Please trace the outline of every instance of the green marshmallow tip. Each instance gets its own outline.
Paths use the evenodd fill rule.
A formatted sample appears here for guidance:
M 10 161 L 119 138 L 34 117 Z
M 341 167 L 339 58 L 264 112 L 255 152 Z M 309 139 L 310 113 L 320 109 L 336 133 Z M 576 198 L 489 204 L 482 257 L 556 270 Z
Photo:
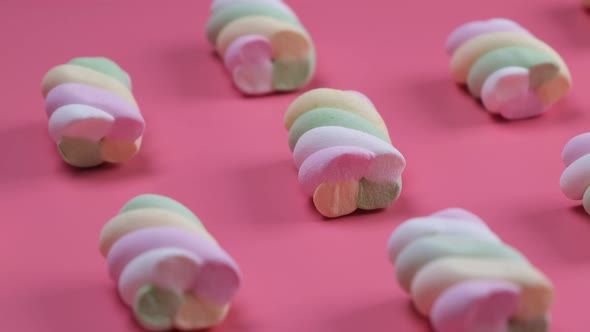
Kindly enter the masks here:
M 134 313 L 136 318 L 144 328 L 154 331 L 170 329 L 174 323 L 175 317 L 184 300 L 183 296 L 180 292 L 173 290 L 150 285 L 144 285 L 137 293 L 134 305 Z

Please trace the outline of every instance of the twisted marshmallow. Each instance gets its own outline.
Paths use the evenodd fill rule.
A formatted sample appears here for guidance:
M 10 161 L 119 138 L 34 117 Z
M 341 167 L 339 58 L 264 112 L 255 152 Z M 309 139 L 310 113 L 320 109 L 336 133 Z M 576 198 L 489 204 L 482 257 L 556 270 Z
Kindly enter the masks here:
M 289 91 L 298 89 L 310 81 L 315 70 L 315 52 L 312 40 L 293 11 L 280 0 L 214 0 L 212 7 L 212 15 L 207 26 L 207 37 L 223 60 L 226 68 L 232 76 L 235 86 L 246 95 L 262 95 L 277 91 Z
M 562 153 L 562 160 L 566 167 L 565 171 L 562 174 L 560 181 L 561 190 L 567 197 L 573 200 L 582 200 L 585 211 L 590 214 L 590 133 L 585 133 L 576 136 L 566 143 Z
M 131 92 L 131 81 L 128 74 L 112 61 L 101 57 L 77 58 L 66 64 L 55 66 L 44 77 L 42 83 L 42 92 L 45 99 L 46 112 L 49 118 L 49 133 L 55 142 L 65 162 L 75 167 L 92 167 L 106 162 L 117 163 L 129 160 L 137 153 L 140 147 L 145 124 L 136 102 Z
M 414 305 L 421 314 L 429 317 L 436 332 L 541 332 L 549 330 L 549 310 L 553 300 L 553 288 L 550 281 L 538 270 L 533 267 L 519 252 L 502 242 L 481 219 L 466 210 L 454 208 L 440 211 L 430 216 L 411 219 L 400 225 L 393 233 L 388 244 L 389 259 L 394 265 L 399 284 L 407 292 L 411 294 Z
M 225 318 L 232 300 L 240 287 L 241 275 L 238 266 L 207 231 L 196 216 L 183 205 L 169 198 L 157 195 L 145 194 L 130 200 L 122 209 L 119 214 L 105 225 L 100 236 L 100 252 L 107 258 L 109 275 L 118 285 L 119 295 L 126 305 L 132 308 L 138 322 L 146 329 L 152 331 L 162 331 L 174 328 L 181 330 L 193 330 L 207 328 L 218 324 Z
M 326 217 L 337 217 L 352 213 L 358 208 L 368 210 L 384 208 L 392 204 L 400 195 L 402 184 L 401 175 L 405 167 L 405 159 L 399 151 L 392 146 L 385 123 L 369 99 L 361 93 L 353 91 L 343 91 L 323 88 L 310 91 L 302 95 L 291 104 L 285 115 L 285 125 L 289 132 L 289 145 L 293 153 L 294 162 L 299 171 L 299 181 L 305 193 L 313 197 L 313 201 L 318 211 Z
M 554 103 L 567 94 L 571 87 L 571 78 L 568 68 L 557 52 L 516 23 L 506 19 L 490 19 L 492 20 L 470 22 L 459 27 L 450 34 L 447 41 L 447 53 L 451 55 L 451 70 L 455 81 L 460 84 L 466 84 L 471 95 L 482 100 L 484 106 L 489 112 L 499 114 L 509 120 L 528 118 L 540 115 Z

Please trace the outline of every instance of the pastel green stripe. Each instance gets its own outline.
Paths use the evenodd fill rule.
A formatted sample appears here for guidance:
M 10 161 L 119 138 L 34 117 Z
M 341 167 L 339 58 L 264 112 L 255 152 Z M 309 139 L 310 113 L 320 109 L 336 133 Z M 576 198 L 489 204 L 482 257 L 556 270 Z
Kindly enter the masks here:
M 289 132 L 289 145 L 292 151 L 300 137 L 306 132 L 316 127 L 331 126 L 340 126 L 365 132 L 381 139 L 386 142 L 391 144 L 389 137 L 362 116 L 344 110 L 329 108 L 319 108 L 303 114 L 294 122 Z
M 237 19 L 248 16 L 266 16 L 275 18 L 281 21 L 289 22 L 297 26 L 301 26 L 298 20 L 292 13 L 289 13 L 268 3 L 245 3 L 243 4 L 236 4 L 225 7 L 215 12 L 209 21 L 206 29 L 208 38 L 210 43 L 214 44 L 221 30 L 228 24 Z
M 528 264 L 527 259 L 517 251 L 506 244 L 461 236 L 453 235 L 434 235 L 420 238 L 412 242 L 402 250 L 396 261 L 396 271 L 399 283 L 404 289 L 409 290 L 413 279 L 417 272 L 429 263 L 439 259 L 452 256 L 455 257 L 476 257 L 505 258 L 511 260 L 517 260 L 522 262 Z
M 396 182 L 381 182 L 383 183 L 372 182 L 362 178 L 359 183 L 359 189 L 357 203 L 358 209 L 368 210 L 381 209 L 390 206 L 400 195 L 402 187 L 402 182 L 400 177 Z
M 193 212 L 182 204 L 175 200 L 164 196 L 152 194 L 142 194 L 132 199 L 126 203 L 120 211 L 119 214 L 137 209 L 148 208 L 157 208 L 166 210 L 180 214 L 194 221 L 200 225 L 203 226 L 201 222 Z
M 313 65 L 311 62 L 312 60 L 308 58 L 308 59 L 301 61 L 273 61 L 273 80 L 272 85 L 274 90 L 279 91 L 289 91 L 297 89 L 308 83 L 311 78 L 313 73 L 312 71 Z
M 183 302 L 183 295 L 177 291 L 156 286 L 150 285 L 144 285 L 136 294 L 135 302 L 133 308 L 135 316 L 142 326 L 150 330 L 167 330 L 173 325 L 175 317 Z
M 558 62 L 549 55 L 532 49 L 521 47 L 504 47 L 487 53 L 477 60 L 471 69 L 467 79 L 467 83 L 470 93 L 475 97 L 480 97 L 483 85 L 486 79 L 497 70 L 507 67 L 522 67 L 528 69 L 537 65 L 551 63 L 558 67 Z
M 88 68 L 101 72 L 110 76 L 116 79 L 121 82 L 131 90 L 131 82 L 127 73 L 120 67 L 114 62 L 104 57 L 81 57 L 73 59 L 68 63 Z

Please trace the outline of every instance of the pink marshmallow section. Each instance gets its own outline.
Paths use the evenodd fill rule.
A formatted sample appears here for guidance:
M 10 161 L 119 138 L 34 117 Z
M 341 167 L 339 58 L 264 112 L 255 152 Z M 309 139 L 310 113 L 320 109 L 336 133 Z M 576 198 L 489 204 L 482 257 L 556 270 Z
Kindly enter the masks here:
M 119 293 L 123 301 L 129 306 L 133 306 L 136 295 L 140 288 L 146 285 L 154 285 L 162 288 L 175 289 L 185 292 L 192 292 L 195 286 L 198 274 L 203 263 L 201 258 L 188 251 L 175 248 L 162 248 L 148 251 L 143 253 L 134 259 L 126 266 L 121 275 L 119 282 Z
M 585 211 L 590 215 L 590 133 L 585 133 L 576 136 L 567 142 L 562 152 L 562 160 L 566 167 L 560 179 L 560 184 L 562 192 L 569 198 L 573 200 L 581 200 Z
M 520 297 L 520 290 L 518 286 L 510 283 L 492 280 L 474 280 L 460 283 L 446 290 L 436 302 L 431 313 L 433 328 L 438 332 L 471 332 L 476 331 L 509 332 L 508 325 L 510 317 L 518 310 Z
M 330 147 L 339 146 L 351 146 L 365 149 L 370 151 L 377 155 L 382 154 L 389 154 L 396 155 L 403 165 L 399 167 L 405 167 L 405 160 L 401 153 L 391 145 L 376 137 L 361 131 L 356 130 L 343 127 L 333 126 L 325 126 L 312 129 L 301 136 L 296 145 L 293 152 L 293 157 L 296 167 L 300 168 L 304 161 L 313 154 L 319 151 Z
M 573 200 L 581 200 L 590 186 L 590 154 L 587 154 L 570 164 L 562 174 L 560 181 L 560 185 L 563 192 L 567 197 Z
M 530 87 L 529 71 L 525 68 L 519 67 L 505 67 L 495 72 L 486 79 L 482 88 L 482 101 L 486 109 L 492 113 L 500 114 L 505 118 L 511 120 L 530 118 L 538 115 L 546 111 L 547 107 Z
M 320 150 L 313 154 L 304 161 L 299 171 L 299 181 L 305 193 L 312 195 L 315 189 L 323 182 L 335 182 L 351 180 L 359 180 L 364 177 L 369 180 L 376 181 L 384 181 L 393 182 L 400 176 L 403 170 L 404 160 L 394 153 L 388 153 L 377 155 L 366 149 L 352 146 L 336 146 Z
M 577 160 L 590 153 L 590 133 L 584 133 L 574 137 L 566 143 L 562 153 L 562 161 L 567 167 Z
M 496 18 L 491 20 L 469 22 L 455 29 L 449 36 L 446 43 L 446 50 L 449 55 L 452 55 L 458 47 L 459 47 L 464 43 L 482 34 L 494 32 L 499 32 L 508 31 L 525 33 L 530 34 L 527 30 L 523 28 L 515 22 L 507 19 Z
M 250 95 L 261 95 L 271 93 L 273 89 L 272 84 L 273 76 L 272 47 L 269 40 L 258 35 L 246 35 L 237 39 L 231 43 L 226 52 L 224 60 L 227 70 L 232 74 L 234 82 L 239 89 Z
M 235 68 L 244 63 L 263 63 L 271 60 L 272 52 L 272 47 L 269 40 L 259 35 L 246 35 L 236 39 L 235 41 L 231 43 L 226 52 L 224 62 L 227 69 L 231 72 L 233 72 Z
M 325 181 L 343 181 L 349 179 L 359 179 L 367 169 L 370 162 L 376 155 L 365 149 L 355 147 L 343 146 L 336 146 L 318 151 L 305 160 L 299 171 L 299 181 L 305 193 L 311 196 L 318 185 Z
M 75 83 L 65 83 L 57 86 L 50 91 L 46 98 L 46 110 L 50 118 L 57 109 L 64 106 L 74 104 L 90 106 L 110 115 L 115 121 L 109 133 L 105 136 L 112 139 L 119 140 L 129 140 L 133 141 L 140 137 L 144 130 L 144 120 L 137 107 L 136 107 L 121 97 L 109 91 L 83 84 Z
M 107 259 L 110 277 L 117 282 L 126 265 L 144 252 L 157 249 L 172 247 L 188 251 L 201 260 L 201 270 L 197 280 L 197 289 L 200 294 L 210 300 L 223 304 L 228 302 L 235 296 L 240 284 L 240 276 L 238 267 L 228 254 L 216 244 L 209 240 L 182 229 L 170 227 L 150 227 L 133 232 L 118 240 L 113 246 L 109 252 Z M 203 286 L 216 285 L 208 288 Z
M 68 104 L 57 109 L 50 117 L 48 127 L 50 135 L 56 143 L 63 137 L 81 137 L 93 141 L 98 141 L 110 132 L 115 121 L 113 116 L 97 108 L 80 104 Z

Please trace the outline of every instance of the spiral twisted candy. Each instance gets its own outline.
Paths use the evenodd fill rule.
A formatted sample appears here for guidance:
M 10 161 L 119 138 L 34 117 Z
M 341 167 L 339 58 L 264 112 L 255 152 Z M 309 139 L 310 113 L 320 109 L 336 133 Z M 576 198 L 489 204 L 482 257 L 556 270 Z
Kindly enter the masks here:
M 560 184 L 562 192 L 569 198 L 573 200 L 582 200 L 585 211 L 590 214 L 590 133 L 585 133 L 574 137 L 565 146 L 562 155 L 562 160 L 566 166 L 566 168 L 561 177 Z
M 384 208 L 392 204 L 400 195 L 402 184 L 401 175 L 405 167 L 405 158 L 391 143 L 386 125 L 370 100 L 359 92 L 323 88 L 309 91 L 296 99 L 290 106 L 285 115 L 285 125 L 289 132 L 289 146 L 292 151 L 295 164 L 299 171 L 299 181 L 305 193 L 313 197 L 313 201 L 318 211 L 326 217 L 337 217 L 352 213 L 357 209 L 370 210 Z
M 394 265 L 398 282 L 403 290 L 411 295 L 414 305 L 421 314 L 430 318 L 434 330 L 438 332 L 538 332 L 549 331 L 549 312 L 553 299 L 553 288 L 551 283 L 541 272 L 531 265 L 521 253 L 501 241 L 480 218 L 463 209 L 452 208 L 437 212 L 430 216 L 411 219 L 401 224 L 393 233 L 388 244 L 389 259 Z
M 298 89 L 308 83 L 311 79 L 315 70 L 315 51 L 311 38 L 299 21 L 298 17 L 286 4 L 279 0 L 214 0 L 211 8 L 212 14 L 207 26 L 207 37 L 223 60 L 226 68 L 232 77 L 235 85 L 241 92 L 247 95 L 262 95 L 280 91 L 290 91 Z
M 137 153 L 140 147 L 145 125 L 137 104 L 131 92 L 131 81 L 128 74 L 112 61 L 102 57 L 83 57 L 73 59 L 69 63 L 56 66 L 47 72 L 42 82 L 42 92 L 45 99 L 45 106 L 49 121 L 49 132 L 65 162 L 75 167 L 93 167 L 105 162 L 116 163 L 127 161 Z
M 509 120 L 522 119 L 537 116 L 546 111 L 549 107 L 568 93 L 571 87 L 571 77 L 568 68 L 557 52 L 515 22 L 505 19 L 496 18 L 485 21 L 476 21 L 465 24 L 454 30 L 447 39 L 446 49 L 451 58 L 451 69 L 454 80 L 460 84 L 466 84 L 471 95 L 476 98 L 480 98 L 485 108 L 491 113 L 498 114 Z
M 120 297 L 127 306 L 131 307 L 138 322 L 146 329 L 152 331 L 161 331 L 175 329 L 188 331 L 208 328 L 218 324 L 225 318 L 232 300 L 240 287 L 241 275 L 238 266 L 207 231 L 196 216 L 183 205 L 167 197 L 149 194 L 145 194 L 130 200 L 122 209 L 119 214 L 105 225 L 100 235 L 100 252 L 107 258 L 109 275 L 117 283 Z

